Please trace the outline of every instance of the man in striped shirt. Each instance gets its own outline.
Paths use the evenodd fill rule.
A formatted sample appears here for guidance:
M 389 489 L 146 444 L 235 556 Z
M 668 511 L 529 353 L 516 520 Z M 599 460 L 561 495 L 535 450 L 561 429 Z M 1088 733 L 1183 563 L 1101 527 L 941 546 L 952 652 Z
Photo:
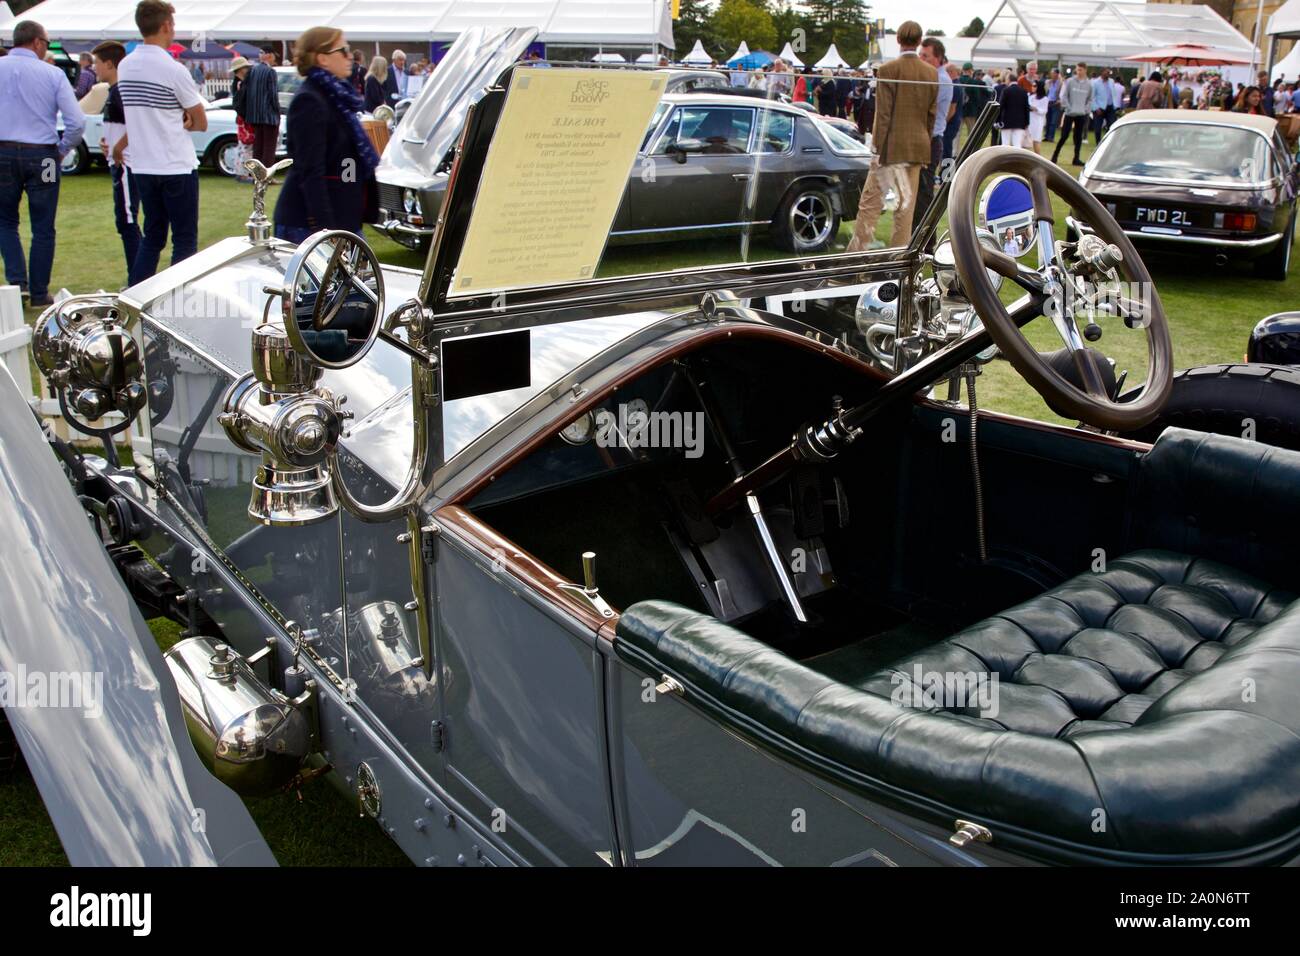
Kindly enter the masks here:
M 118 83 L 126 121 L 126 133 L 113 149 L 113 160 L 120 162 L 129 140 L 130 166 L 143 213 L 143 236 L 128 278 L 131 286 L 154 274 L 170 227 L 173 265 L 197 252 L 198 208 L 197 155 L 189 132 L 207 130 L 207 120 L 203 99 L 188 71 L 167 52 L 175 37 L 174 7 L 163 0 L 140 0 L 134 16 L 144 42 L 124 58 L 118 68 Z

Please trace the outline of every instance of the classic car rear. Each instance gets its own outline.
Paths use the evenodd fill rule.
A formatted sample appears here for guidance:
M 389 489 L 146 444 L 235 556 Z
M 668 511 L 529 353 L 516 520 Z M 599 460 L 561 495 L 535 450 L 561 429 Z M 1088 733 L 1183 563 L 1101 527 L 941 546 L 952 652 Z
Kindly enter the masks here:
M 1218 111 L 1145 110 L 1132 112 L 1118 120 L 1079 175 L 1079 181 L 1114 215 L 1135 245 L 1142 250 L 1186 256 L 1223 265 L 1232 260 L 1252 260 L 1260 275 L 1283 280 L 1289 271 L 1298 181 L 1296 166 L 1273 118 Z

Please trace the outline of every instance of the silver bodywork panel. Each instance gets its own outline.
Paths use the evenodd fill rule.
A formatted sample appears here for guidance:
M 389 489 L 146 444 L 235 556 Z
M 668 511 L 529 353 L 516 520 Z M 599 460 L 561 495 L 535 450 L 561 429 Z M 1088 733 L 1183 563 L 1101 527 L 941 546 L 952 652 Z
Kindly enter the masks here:
M 78 865 L 274 865 L 274 859 L 241 801 L 203 769 L 188 739 L 175 686 L 153 638 L 71 490 L 24 399 L 7 372 L 0 375 L 0 458 L 5 464 L 5 480 L 0 485 L 0 534 L 6 542 L 7 570 L 0 580 L 0 666 L 8 675 L 89 681 L 100 690 L 82 697 L 82 706 L 10 706 L 5 709 L 71 863 Z

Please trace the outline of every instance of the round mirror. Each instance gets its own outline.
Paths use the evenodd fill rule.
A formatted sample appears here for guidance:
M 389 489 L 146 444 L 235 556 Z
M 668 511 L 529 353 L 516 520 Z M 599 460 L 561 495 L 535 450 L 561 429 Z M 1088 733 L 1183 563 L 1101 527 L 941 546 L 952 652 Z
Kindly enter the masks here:
M 982 196 L 980 206 L 980 224 L 991 232 L 997 241 L 997 248 L 1014 258 L 1021 258 L 1033 248 L 1035 221 L 1033 198 L 1029 185 L 1025 179 L 1016 175 L 1003 175 L 993 179 L 986 188 Z
M 364 239 L 345 230 L 324 230 L 311 236 L 300 245 L 287 264 L 282 298 L 285 330 L 295 351 L 324 367 L 336 369 L 350 366 L 362 358 L 374 342 L 384 315 L 384 296 L 382 272 L 375 253 Z

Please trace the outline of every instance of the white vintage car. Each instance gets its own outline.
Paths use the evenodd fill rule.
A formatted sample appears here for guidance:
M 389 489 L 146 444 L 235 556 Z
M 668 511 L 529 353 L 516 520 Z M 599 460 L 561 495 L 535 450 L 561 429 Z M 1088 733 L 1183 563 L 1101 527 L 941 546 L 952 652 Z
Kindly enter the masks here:
M 198 162 L 228 176 L 234 176 L 239 152 L 236 129 L 236 116 L 228 97 L 204 102 L 209 124 L 205 131 L 191 133 Z M 106 162 L 102 144 L 103 132 L 103 120 L 99 110 L 85 115 L 86 124 L 83 139 L 76 149 L 69 151 L 62 160 L 62 170 L 65 175 L 77 175 L 88 171 L 93 164 Z M 277 148 L 277 158 L 286 155 L 284 115 L 282 111 L 280 136 Z

